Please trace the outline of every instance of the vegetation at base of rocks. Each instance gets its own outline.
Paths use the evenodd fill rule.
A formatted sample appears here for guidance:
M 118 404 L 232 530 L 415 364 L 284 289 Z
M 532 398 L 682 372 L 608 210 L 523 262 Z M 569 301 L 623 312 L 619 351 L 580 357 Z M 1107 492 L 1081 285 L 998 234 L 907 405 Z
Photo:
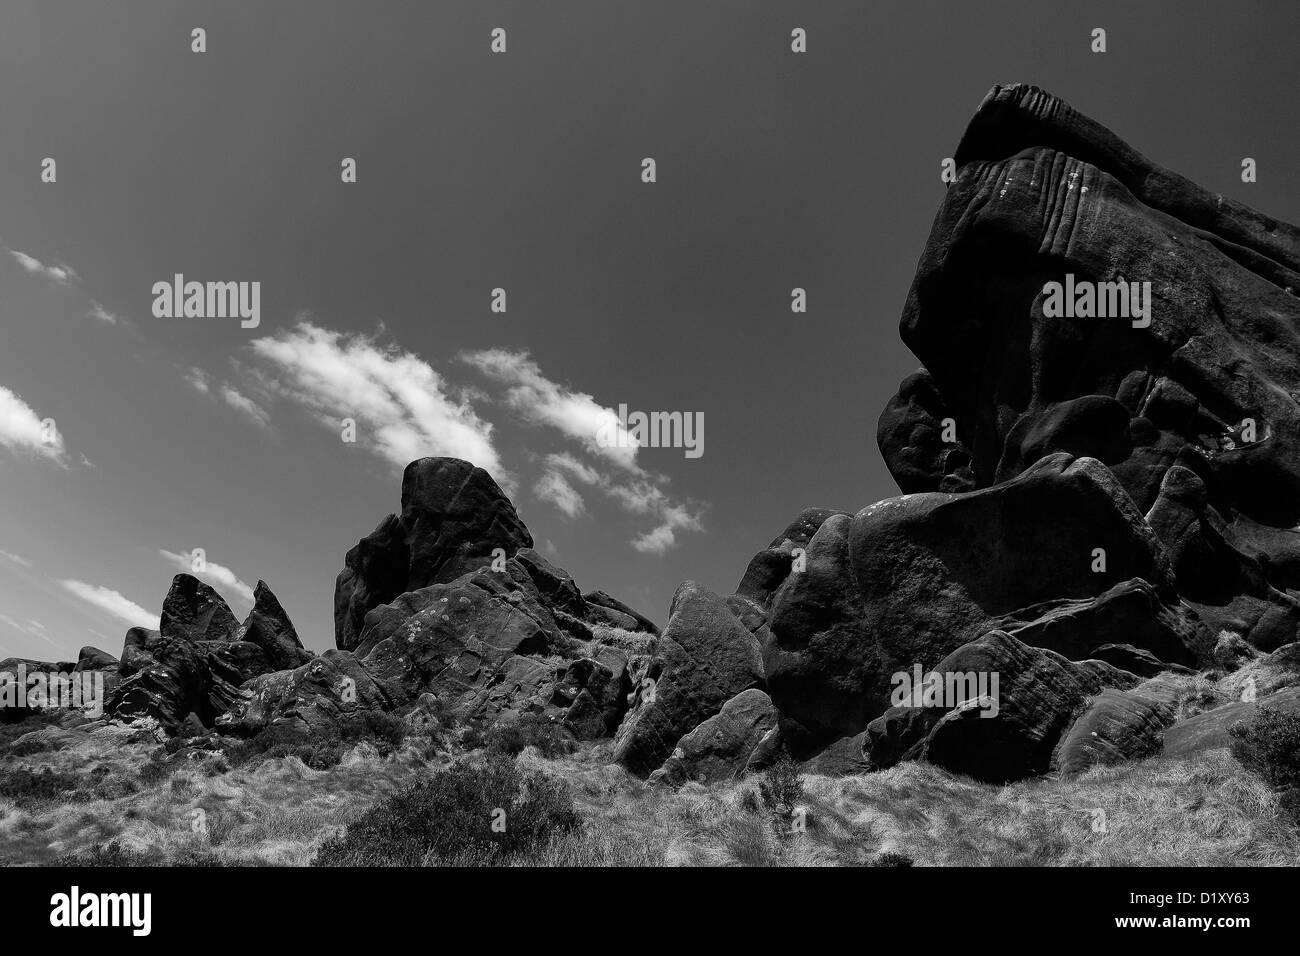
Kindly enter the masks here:
M 81 798 L 83 779 L 80 775 L 54 770 L 48 767 L 35 770 L 19 767 L 0 774 L 0 799 L 12 800 L 18 807 L 28 807 L 43 802 Z
M 137 850 L 125 847 L 116 839 L 103 846 L 96 846 L 84 852 L 67 854 L 54 860 L 48 865 L 59 866 L 107 868 L 118 867 L 217 867 L 232 865 L 211 852 L 194 849 L 189 849 L 172 856 L 156 850 Z
M 28 712 L 22 719 L 10 722 L 0 722 L 0 756 L 6 755 L 23 756 L 49 749 L 51 745 L 42 741 L 18 743 L 19 738 L 47 727 L 58 725 L 59 713 L 54 710 L 45 711 L 37 710 Z
M 1252 720 L 1240 723 L 1230 728 L 1231 753 L 1246 769 L 1258 775 L 1276 791 L 1280 808 L 1296 823 L 1300 825 L 1300 715 L 1262 707 Z
M 769 814 L 774 829 L 783 834 L 791 834 L 796 808 L 803 795 L 803 782 L 798 769 L 798 764 L 788 757 L 783 755 L 764 771 L 758 786 L 758 798 L 763 808 Z
M 892 852 L 885 852 L 877 856 L 874 865 L 878 867 L 912 867 L 914 862 L 911 858 L 903 854 Z
M 228 764 L 232 767 L 252 766 L 268 759 L 294 756 L 312 769 L 323 770 L 336 766 L 350 749 L 360 742 L 369 741 L 375 745 L 381 756 L 388 756 L 402 745 L 409 728 L 402 719 L 383 712 L 367 711 L 362 714 L 346 717 L 337 727 L 325 732 L 315 733 L 283 725 L 273 725 L 264 729 L 250 739 L 227 742 L 223 748 Z
M 529 746 L 535 747 L 543 757 L 557 757 L 573 753 L 575 744 L 559 725 L 539 714 L 528 713 L 512 719 L 498 721 L 484 732 L 478 727 L 471 727 L 462 735 L 461 744 L 467 750 L 485 749 L 491 754 L 514 757 L 521 753 Z
M 582 823 L 565 784 L 538 771 L 521 771 L 514 762 L 496 754 L 480 762 L 461 761 L 387 798 L 348 827 L 346 833 L 327 841 L 316 856 L 315 865 L 369 866 L 480 863 L 536 852 L 556 836 L 580 830 Z

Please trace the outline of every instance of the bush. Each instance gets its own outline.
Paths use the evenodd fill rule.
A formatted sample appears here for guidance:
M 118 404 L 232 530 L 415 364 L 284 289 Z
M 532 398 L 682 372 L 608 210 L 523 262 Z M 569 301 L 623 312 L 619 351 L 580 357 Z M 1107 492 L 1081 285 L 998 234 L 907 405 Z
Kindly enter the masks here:
M 0 775 L 0 797 L 12 800 L 17 806 L 29 806 L 36 803 L 79 799 L 78 790 L 83 779 L 82 775 L 54 770 L 48 767 L 36 772 L 26 768 L 17 768 Z
M 783 756 L 766 769 L 759 784 L 759 797 L 763 806 L 771 816 L 774 829 L 783 834 L 791 832 L 796 805 L 803 795 L 803 783 L 798 771 L 798 766 L 789 756 Z
M 911 858 L 903 854 L 892 852 L 885 852 L 877 856 L 873 865 L 877 867 L 912 867 L 914 862 Z
M 1294 819 L 1300 822 L 1300 714 L 1287 713 L 1261 707 L 1253 720 L 1235 725 L 1229 729 L 1232 755 L 1247 769 L 1257 774 L 1279 792 L 1282 808 Z
M 582 824 L 565 785 L 537 771 L 523 772 L 502 756 L 494 755 L 481 762 L 462 761 L 386 798 L 350 826 L 345 833 L 323 843 L 314 865 L 331 866 L 420 865 L 430 862 L 489 863 L 541 850 L 552 837 L 578 830 Z
M 106 845 L 96 845 L 87 851 L 65 855 L 54 860 L 50 865 L 64 867 L 218 867 L 227 865 L 209 851 L 186 848 L 170 858 L 158 849 L 135 850 L 124 847 L 115 839 Z
M 566 736 L 559 725 L 538 714 L 525 714 L 513 720 L 503 720 L 493 725 L 481 738 L 482 744 L 491 753 L 512 757 L 516 756 L 529 746 L 534 746 L 545 758 L 567 755 L 574 749 L 572 741 Z
M 6 718 L 0 725 L 0 754 L 24 755 L 48 748 L 38 745 L 33 747 L 25 744 L 20 748 L 15 748 L 14 743 L 17 739 L 29 733 L 58 723 L 59 713 L 54 710 L 42 710 L 24 711 L 25 716 L 16 720 L 11 720 L 11 715 L 6 713 L 11 708 L 0 708 L 0 714 Z
M 270 725 L 248 740 L 231 742 L 225 746 L 225 756 L 231 767 L 258 764 L 268 759 L 296 757 L 312 769 L 325 770 L 337 766 L 349 749 L 362 741 L 372 742 L 382 756 L 388 756 L 403 742 L 408 728 L 404 721 L 387 713 L 368 711 L 346 717 L 338 726 L 320 734 L 314 734 L 288 725 Z

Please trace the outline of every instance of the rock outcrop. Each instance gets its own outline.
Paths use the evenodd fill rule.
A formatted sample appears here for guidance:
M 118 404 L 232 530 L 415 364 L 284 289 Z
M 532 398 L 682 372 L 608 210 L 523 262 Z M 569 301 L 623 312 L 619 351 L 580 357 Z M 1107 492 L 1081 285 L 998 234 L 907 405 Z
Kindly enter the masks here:
M 429 458 L 410 463 L 403 477 L 401 516 L 391 515 L 349 552 L 336 586 L 336 651 L 307 663 L 262 674 L 247 682 L 217 724 L 245 734 L 278 722 L 316 730 L 359 710 L 407 711 L 435 698 L 444 719 L 455 725 L 488 725 L 536 714 L 550 719 L 579 741 L 613 736 L 629 706 L 633 668 L 658 632 L 650 620 L 601 591 L 584 596 L 571 576 L 531 548 L 531 536 L 509 500 L 486 472 L 461 460 Z
M 907 379 L 880 418 L 878 444 L 891 471 L 905 492 L 983 488 L 1007 482 L 1053 451 L 1095 458 L 1106 464 L 1173 554 L 1181 592 L 1215 630 L 1229 627 L 1264 649 L 1295 640 L 1300 579 L 1300 403 L 1300 230 L 1210 192 L 1144 158 L 1101 126 L 1039 88 L 998 85 L 985 97 L 956 152 L 957 180 L 949 188 L 917 270 L 900 324 L 903 339 L 925 366 Z M 1147 317 L 1063 317 L 1047 306 L 1047 283 L 1065 281 L 1150 283 L 1150 311 Z M 1130 304 L 1116 293 L 1108 302 L 1114 312 Z M 939 424 L 947 419 L 956 426 L 945 443 Z
M 955 153 L 956 171 L 920 260 L 901 320 L 902 338 L 923 363 L 880 414 L 876 439 L 902 495 L 851 513 L 809 508 L 752 560 L 728 606 L 762 648 L 761 686 L 779 714 L 779 746 L 813 767 L 887 766 L 901 759 L 927 759 L 983 780 L 1007 780 L 1055 768 L 1067 773 L 1161 751 L 1174 703 L 1152 690 L 1163 676 L 1204 668 L 1232 669 L 1300 635 L 1300 231 L 1212 194 L 1145 159 L 1102 127 L 1036 87 L 999 85 L 983 101 Z M 1000 708 L 995 718 L 979 702 L 903 707 L 891 705 L 891 686 L 901 673 L 1000 668 Z M 692 734 L 718 720 L 712 700 L 688 719 L 657 723 L 652 746 L 622 758 L 639 773 L 676 750 L 656 779 L 679 778 Z
M 241 625 L 218 592 L 189 574 L 177 574 L 164 601 L 160 631 L 137 627 L 129 629 L 117 671 L 121 680 L 109 695 L 106 710 L 118 718 L 152 717 L 167 731 L 176 733 L 190 720 L 209 728 L 241 697 L 241 686 L 256 677 L 305 663 L 314 655 L 304 649 L 286 612 L 264 581 L 257 582 L 254 607 Z

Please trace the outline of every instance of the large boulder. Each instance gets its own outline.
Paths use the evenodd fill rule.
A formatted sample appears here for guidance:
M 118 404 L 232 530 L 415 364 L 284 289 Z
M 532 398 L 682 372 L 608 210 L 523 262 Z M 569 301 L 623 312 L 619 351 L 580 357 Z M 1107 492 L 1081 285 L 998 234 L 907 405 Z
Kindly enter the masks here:
M 898 704 L 872 722 L 867 731 L 867 759 L 873 767 L 882 768 L 904 759 L 921 759 L 982 781 L 1001 783 L 1043 773 L 1051 766 L 1053 754 L 1063 734 L 1086 709 L 1090 698 L 1109 686 L 1125 690 L 1138 684 L 1137 677 L 1098 661 L 1072 662 L 1050 650 L 1031 647 L 1004 632 L 994 631 L 944 657 L 921 685 L 911 687 L 907 703 Z M 934 693 L 929 692 L 932 673 Z
M 259 580 L 254 592 L 255 600 L 254 606 L 236 634 L 236 640 L 251 643 L 260 648 L 272 670 L 292 669 L 310 660 L 312 654 L 304 648 L 294 626 L 277 598 L 264 581 Z
M 119 678 L 108 695 L 106 710 L 118 718 L 152 717 L 169 733 L 179 733 L 183 726 L 210 726 L 241 697 L 241 686 L 256 677 L 299 666 L 313 657 L 301 644 L 285 611 L 264 581 L 257 584 L 254 607 L 243 625 L 238 623 L 222 598 L 210 587 L 188 574 L 177 574 L 164 602 L 160 631 L 137 627 L 128 630 L 121 659 L 115 664 Z M 105 665 L 112 658 L 97 651 L 95 656 L 82 651 L 87 664 Z
M 1138 759 L 1159 753 L 1162 747 L 1164 730 L 1174 721 L 1173 703 L 1157 694 L 1145 692 L 1142 685 L 1130 690 L 1107 688 L 1089 702 L 1087 708 L 1058 743 L 1052 758 L 1052 766 L 1065 776 L 1075 775 L 1095 765 L 1107 765 L 1131 759 Z
M 623 602 L 613 597 L 602 590 L 594 590 L 582 594 L 587 606 L 588 619 L 594 623 L 603 623 L 626 630 L 649 633 L 656 636 L 661 632 L 655 623 Z
M 444 584 L 437 584 L 402 594 L 391 603 L 374 609 L 367 616 L 354 654 L 378 686 L 391 706 L 411 705 L 422 693 L 430 692 L 443 701 L 449 715 L 458 721 L 498 719 L 508 712 L 516 714 L 543 710 L 556 678 L 552 649 L 559 636 L 550 614 L 507 576 L 487 569 Z
M 1292 715 L 1300 715 L 1300 687 L 1288 687 L 1253 701 L 1238 701 L 1220 706 L 1176 723 L 1165 730 L 1161 754 L 1169 758 L 1186 758 L 1207 750 L 1231 746 L 1230 731 L 1232 727 L 1255 718 L 1260 707 Z
M 754 753 L 765 739 L 777 731 L 779 715 L 767 694 L 755 687 L 741 693 L 725 703 L 720 711 L 697 726 L 678 741 L 671 756 L 649 778 L 650 782 L 679 786 L 688 781 L 709 784 L 738 778 L 745 772 Z
M 1151 162 L 1099 125 L 1039 88 L 995 86 L 981 104 L 955 154 L 957 178 L 947 191 L 914 277 L 901 322 L 902 338 L 924 364 L 924 372 L 906 379 L 879 419 L 878 442 L 887 464 L 903 491 L 938 490 L 968 478 L 978 489 L 1006 482 L 1055 451 L 1105 462 L 1174 555 L 1180 592 L 1214 630 L 1233 629 L 1264 650 L 1298 638 L 1300 616 L 1300 457 L 1293 453 L 1300 438 L 1300 230 L 1213 193 Z M 1052 284 L 1122 282 L 1149 289 L 1149 316 L 1064 317 L 1047 304 Z M 1114 285 L 1105 293 L 1111 310 L 1127 303 Z M 937 426 L 945 419 L 955 426 L 945 437 Z
M 615 738 L 614 758 L 634 774 L 648 776 L 672 754 L 679 740 L 708 718 L 718 713 L 727 701 L 746 690 L 763 687 L 762 659 L 757 638 L 736 616 L 723 598 L 692 582 L 684 582 L 673 596 L 668 623 L 658 642 L 656 652 L 636 686 L 633 703 Z
M 245 683 L 227 709 L 214 723 L 220 730 L 247 737 L 271 725 L 324 735 L 334 730 L 345 717 L 368 711 L 385 711 L 391 707 L 380 688 L 351 653 L 331 649 L 294 669 L 264 674 Z
M 1178 589 L 1192 607 L 1216 631 L 1226 630 L 1243 635 L 1250 644 L 1266 651 L 1295 641 L 1300 634 L 1300 602 L 1295 593 L 1280 589 L 1300 585 L 1300 536 L 1291 529 L 1269 529 L 1240 515 L 1231 525 L 1211 502 L 1207 484 L 1194 470 L 1176 463 L 1165 474 L 1157 498 L 1145 517 L 1170 553 Z
M 375 530 L 348 553 L 336 583 L 335 606 L 336 643 L 340 649 L 351 649 L 358 643 L 365 615 L 373 608 L 406 592 L 449 581 L 491 563 L 497 548 L 509 559 L 522 548 L 532 548 L 532 538 L 507 497 L 488 473 L 463 460 L 448 458 L 424 458 L 411 462 L 404 471 L 400 515 L 386 517 Z
M 822 508 L 810 508 L 804 510 L 782 533 L 776 536 L 765 550 L 758 553 L 750 562 L 736 591 L 737 596 L 749 600 L 760 608 L 766 608 L 770 603 L 771 597 L 792 572 L 796 563 L 795 549 L 806 549 L 810 541 L 827 519 L 845 512 Z
M 239 623 L 222 597 L 210 586 L 190 574 L 182 573 L 175 576 L 162 606 L 160 632 L 163 637 L 193 642 L 234 640 L 239 629 Z
M 878 502 L 853 515 L 828 516 L 807 544 L 806 570 L 789 576 L 773 596 L 762 635 L 767 690 L 789 726 L 791 747 L 809 752 L 839 737 L 856 735 L 889 706 L 891 676 L 919 665 L 926 669 L 960 646 L 1009 621 L 1028 640 L 1041 640 L 1079 657 L 1089 656 L 1088 626 L 1109 619 L 1142 621 L 1141 629 L 1103 628 L 1104 644 L 1122 632 L 1130 642 L 1151 641 L 1154 655 L 1191 661 L 1206 653 L 1204 633 L 1190 613 L 1179 605 L 1167 554 L 1115 477 L 1099 461 L 1057 453 L 1004 484 L 970 493 L 922 493 Z M 1056 622 L 1034 624 L 1046 613 Z
M 185 637 L 165 636 L 157 631 L 134 626 L 127 633 L 119 666 L 121 682 L 108 699 L 107 710 L 114 716 L 125 719 L 152 717 L 168 731 L 176 731 L 190 713 L 196 713 L 206 726 L 215 718 L 206 693 L 209 685 L 207 665 L 201 645 Z

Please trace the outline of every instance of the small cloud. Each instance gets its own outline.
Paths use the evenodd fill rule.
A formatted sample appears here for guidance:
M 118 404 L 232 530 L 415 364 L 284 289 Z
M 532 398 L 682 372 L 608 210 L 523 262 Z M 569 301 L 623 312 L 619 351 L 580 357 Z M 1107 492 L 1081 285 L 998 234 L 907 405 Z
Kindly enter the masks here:
M 563 473 L 557 470 L 552 469 L 545 472 L 535 485 L 534 492 L 541 500 L 552 503 L 569 518 L 578 517 L 585 512 L 585 503 L 581 495 L 569 482 Z
M 461 353 L 460 359 L 506 387 L 505 399 L 508 406 L 530 424 L 550 426 L 579 443 L 589 452 L 635 474 L 643 474 L 636 462 L 637 442 L 622 426 L 614 409 L 603 407 L 590 395 L 574 391 L 547 378 L 526 352 L 512 352 L 501 348 Z M 624 440 L 603 444 L 598 440 L 602 433 Z
M 492 442 L 493 426 L 479 417 L 468 400 L 459 395 L 430 364 L 416 354 L 380 343 L 377 337 L 335 332 L 301 320 L 294 328 L 251 342 L 252 351 L 264 367 L 257 372 L 262 385 L 277 395 L 296 402 L 337 435 L 344 418 L 356 420 L 358 444 L 400 469 L 413 460 L 427 456 L 446 456 L 464 459 L 488 471 L 509 492 L 514 483 Z
M 62 264 L 48 265 L 33 257 L 20 251 L 9 249 L 11 256 L 18 262 L 20 266 L 30 274 L 44 277 L 60 285 L 70 285 L 81 280 L 78 275 L 71 267 Z
M 158 630 L 161 618 L 150 613 L 115 590 L 71 579 L 65 579 L 58 582 L 65 590 L 89 604 L 132 626 L 138 626 Z
M 160 549 L 159 553 L 179 570 L 204 580 L 218 588 L 237 595 L 251 606 L 255 599 L 253 588 L 243 581 L 230 569 L 205 558 L 202 570 L 195 570 L 192 553 L 182 554 Z
M 196 367 L 191 367 L 183 371 L 184 379 L 191 387 L 202 394 L 207 395 L 211 395 L 211 376 L 202 370 Z
M 631 543 L 638 552 L 660 555 L 676 545 L 678 532 L 703 531 L 702 518 L 685 504 L 675 501 L 649 477 L 636 477 L 624 480 L 616 480 L 565 453 L 547 455 L 545 462 L 546 470 L 536 492 L 564 509 L 557 499 L 563 497 L 559 488 L 569 486 L 565 476 L 600 490 L 626 511 L 632 514 L 652 516 L 658 523 L 653 529 L 634 538 Z M 549 479 L 545 489 L 551 496 L 542 495 L 543 485 Z
M 259 427 L 268 430 L 271 425 L 270 415 L 263 407 L 227 382 L 217 382 L 208 372 L 196 367 L 182 369 L 182 375 L 186 383 L 198 393 L 211 398 L 218 398 Z
M 19 395 L 0 385 L 0 444 L 14 452 L 22 452 L 46 458 L 66 467 L 66 451 L 63 439 L 52 419 L 41 419 L 37 414 Z
M 24 568 L 30 568 L 34 566 L 32 561 L 18 554 L 2 550 L 0 550 L 0 557 L 8 561 L 18 565 Z
M 104 308 L 98 301 L 91 300 L 91 308 L 88 313 L 89 317 L 111 325 L 116 325 L 119 321 L 119 317 L 115 314 Z
M 264 429 L 269 429 L 271 424 L 270 415 L 258 404 L 228 384 L 222 384 L 220 391 L 221 396 L 226 403 L 241 413 L 255 424 Z
M 7 614 L 0 614 L 0 622 L 19 632 L 42 641 L 53 646 L 57 646 L 56 642 L 51 638 L 46 627 L 39 622 L 30 619 L 25 623 L 21 623 Z

